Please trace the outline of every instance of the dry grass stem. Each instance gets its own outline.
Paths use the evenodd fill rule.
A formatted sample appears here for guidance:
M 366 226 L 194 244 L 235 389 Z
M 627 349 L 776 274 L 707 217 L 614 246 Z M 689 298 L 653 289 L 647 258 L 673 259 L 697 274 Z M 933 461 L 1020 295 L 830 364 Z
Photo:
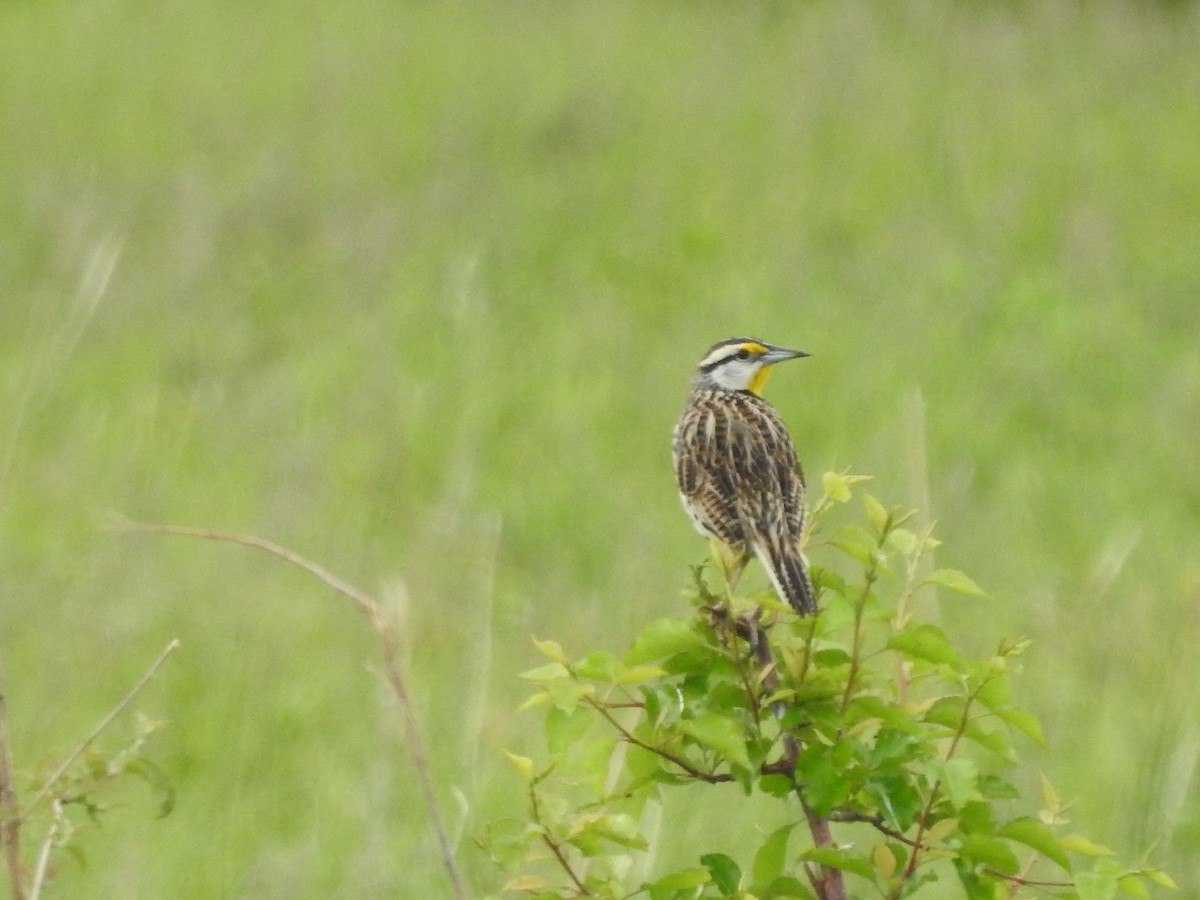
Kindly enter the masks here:
M 340 594 L 351 600 L 368 618 L 378 638 L 386 679 L 396 699 L 406 743 L 439 846 L 443 863 L 456 900 L 464 900 L 467 896 L 453 853 L 453 849 L 437 799 L 429 769 L 428 757 L 416 715 L 407 686 L 407 681 L 399 651 L 399 638 L 382 605 L 372 597 L 321 566 L 276 543 L 251 535 L 169 525 L 141 523 L 120 519 L 114 525 L 124 530 L 173 535 L 242 545 L 264 552 L 310 573 Z

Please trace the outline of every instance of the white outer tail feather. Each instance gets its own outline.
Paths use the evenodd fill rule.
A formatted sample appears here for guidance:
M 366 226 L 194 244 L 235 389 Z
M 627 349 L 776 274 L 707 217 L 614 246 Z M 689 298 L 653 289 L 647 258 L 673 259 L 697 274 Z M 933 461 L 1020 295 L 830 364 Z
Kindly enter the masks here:
M 781 554 L 780 559 L 774 560 L 769 549 L 763 543 L 756 541 L 753 545 L 754 552 L 763 567 L 768 573 L 771 583 L 780 599 L 790 604 L 801 616 L 815 614 L 817 610 L 815 590 L 807 573 L 806 565 L 798 551 L 794 551 L 794 557 L 785 557 Z M 798 572 L 793 574 L 798 584 L 796 591 L 789 591 L 783 581 L 781 569 L 789 563 L 798 567 Z

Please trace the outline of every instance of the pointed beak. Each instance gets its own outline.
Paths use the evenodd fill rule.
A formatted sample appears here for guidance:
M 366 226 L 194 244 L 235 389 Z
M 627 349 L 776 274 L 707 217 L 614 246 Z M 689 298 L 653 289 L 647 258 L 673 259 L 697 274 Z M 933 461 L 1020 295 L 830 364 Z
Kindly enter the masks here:
M 772 365 L 776 363 L 791 359 L 806 357 L 810 356 L 808 352 L 769 345 L 768 352 L 761 357 L 761 360 L 764 365 Z

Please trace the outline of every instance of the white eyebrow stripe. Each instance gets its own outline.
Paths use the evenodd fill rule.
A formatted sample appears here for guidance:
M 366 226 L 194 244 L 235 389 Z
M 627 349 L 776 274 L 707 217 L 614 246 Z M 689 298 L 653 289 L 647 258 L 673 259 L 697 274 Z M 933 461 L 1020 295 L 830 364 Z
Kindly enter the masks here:
M 720 347 L 714 347 L 700 362 L 700 370 L 709 370 L 715 366 L 732 359 L 746 348 L 756 346 L 756 341 L 741 340 L 731 343 L 722 343 Z
M 733 357 L 741 350 L 742 344 L 737 344 L 725 345 L 718 347 L 712 351 L 700 362 L 699 367 L 703 370 Z

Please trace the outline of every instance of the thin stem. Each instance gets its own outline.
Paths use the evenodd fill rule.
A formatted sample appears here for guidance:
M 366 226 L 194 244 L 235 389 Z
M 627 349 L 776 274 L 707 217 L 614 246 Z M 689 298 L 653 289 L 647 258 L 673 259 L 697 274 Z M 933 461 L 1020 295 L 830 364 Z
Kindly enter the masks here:
M 863 586 L 860 595 L 854 605 L 854 614 L 852 650 L 846 684 L 841 703 L 841 712 L 844 714 L 854 694 L 855 685 L 861 666 L 863 610 L 873 582 L 873 578 L 868 577 Z
M 867 824 L 884 835 L 918 850 L 927 850 L 932 848 L 886 825 L 880 815 L 863 813 L 853 810 L 832 810 L 827 818 L 832 821 Z M 982 870 L 990 876 L 1006 881 L 1016 887 L 1025 886 L 1055 888 L 1069 888 L 1074 886 L 1072 882 L 1031 879 L 1026 876 L 1006 873 L 985 866 Z
M 616 720 L 608 710 L 606 705 L 587 696 L 580 699 L 600 713 L 621 736 L 627 742 L 653 753 L 677 766 L 692 777 L 710 783 L 721 783 L 733 781 L 733 775 L 706 772 L 695 767 L 682 758 L 638 738 Z
M 923 839 L 932 810 L 940 796 L 940 781 L 936 781 L 918 819 L 916 836 L 912 845 L 914 849 L 907 864 L 900 885 L 908 881 L 914 873 L 917 866 L 920 851 L 924 848 Z M 956 750 L 970 721 L 970 710 L 978 691 L 982 689 L 982 685 L 967 696 L 959 723 L 947 749 L 945 758 L 949 760 Z M 891 897 L 899 897 L 899 885 Z
M 758 680 L 768 692 L 772 692 L 778 684 L 778 679 L 773 670 L 774 662 L 768 649 L 765 661 L 757 651 L 757 645 L 764 642 L 762 638 L 763 633 L 757 620 L 750 616 L 744 618 L 742 623 L 751 639 L 749 642 L 759 667 L 759 674 L 752 680 L 743 654 L 738 651 L 735 640 L 726 645 L 729 651 L 730 658 L 737 670 L 753 714 L 751 720 L 756 736 L 761 738 L 761 726 L 760 721 L 761 711 L 759 690 L 755 687 L 754 680 Z M 732 631 L 735 639 L 739 629 L 735 623 Z
M 541 812 L 536 790 L 538 781 L 536 779 L 530 782 L 529 791 L 531 817 L 542 829 L 541 837 L 544 844 L 549 848 L 561 867 L 566 873 L 574 884 L 580 895 L 585 896 L 592 895 L 575 871 L 561 848 L 561 844 L 550 837 L 541 817 Z
M 179 648 L 180 643 L 176 638 L 168 643 L 155 660 L 123 698 L 108 712 L 76 748 L 69 754 L 41 787 L 28 806 L 29 811 L 35 809 L 65 774 L 78 757 L 84 753 L 98 737 L 144 688 L 155 675 L 170 654 Z
M 842 698 L 841 711 L 845 712 L 853 696 L 857 678 L 862 666 L 863 618 L 865 607 L 879 574 L 879 554 L 882 550 L 892 527 L 892 517 L 890 513 L 877 539 L 876 549 L 866 570 L 862 587 L 854 604 L 854 619 L 852 652 L 845 690 Z
M 1075 883 L 1058 881 L 1032 879 L 1021 876 L 1009 874 L 987 867 L 983 867 L 982 871 L 993 877 L 1005 880 L 1017 886 L 1041 887 L 1058 889 L 1075 887 Z

